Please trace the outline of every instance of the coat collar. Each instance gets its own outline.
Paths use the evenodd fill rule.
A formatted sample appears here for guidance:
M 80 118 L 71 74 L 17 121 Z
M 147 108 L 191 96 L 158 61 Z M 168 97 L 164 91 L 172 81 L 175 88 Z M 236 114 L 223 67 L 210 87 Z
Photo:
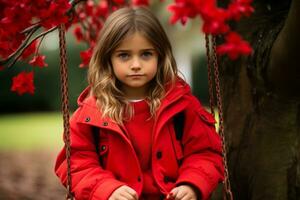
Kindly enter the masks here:
M 121 127 L 115 122 L 109 118 L 101 118 L 102 115 L 96 104 L 96 97 L 92 96 L 90 91 L 91 87 L 89 86 L 82 92 L 78 98 L 77 102 L 81 109 L 80 114 L 78 118 L 78 122 L 81 123 L 99 127 L 113 130 L 118 132 L 122 132 Z M 170 114 L 174 112 L 174 110 L 182 109 L 182 104 L 180 103 L 175 106 L 171 106 L 175 109 L 169 109 L 169 107 L 182 98 L 182 96 L 191 92 L 188 84 L 182 79 L 179 78 L 173 88 L 169 88 L 164 99 L 162 100 L 161 105 L 158 111 L 157 116 L 158 117 L 162 114 L 164 115 L 170 112 Z
M 96 98 L 90 94 L 91 87 L 89 86 L 81 93 L 77 100 L 78 105 L 82 108 L 81 109 L 78 119 L 78 123 L 86 124 L 92 126 L 97 126 L 95 127 L 110 129 L 117 132 L 122 132 L 122 131 L 119 125 L 111 119 L 109 118 L 103 118 L 101 112 L 97 106 L 96 102 Z

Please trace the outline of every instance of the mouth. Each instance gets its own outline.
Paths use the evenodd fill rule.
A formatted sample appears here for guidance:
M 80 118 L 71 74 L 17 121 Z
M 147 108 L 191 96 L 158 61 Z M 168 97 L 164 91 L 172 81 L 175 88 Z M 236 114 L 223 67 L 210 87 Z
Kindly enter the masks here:
M 128 77 L 134 77 L 132 78 L 137 77 L 141 77 L 145 75 L 141 74 L 130 74 L 132 75 L 128 75 Z

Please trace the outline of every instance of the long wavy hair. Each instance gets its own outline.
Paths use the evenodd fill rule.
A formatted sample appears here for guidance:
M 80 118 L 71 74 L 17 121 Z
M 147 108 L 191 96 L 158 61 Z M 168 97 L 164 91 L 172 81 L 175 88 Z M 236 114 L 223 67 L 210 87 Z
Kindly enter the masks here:
M 158 53 L 158 68 L 157 73 L 153 80 L 151 80 L 146 99 L 150 109 L 151 116 L 155 118 L 155 114 L 161 103 L 161 99 L 166 95 L 166 87 L 171 88 L 173 87 L 178 76 L 178 72 L 177 65 L 172 52 L 172 48 L 169 40 L 163 28 L 156 17 L 145 7 L 129 8 L 125 7 L 113 12 L 107 19 L 100 33 L 100 37 L 95 48 L 89 65 L 88 76 L 88 81 L 91 87 L 91 93 L 96 97 L 98 106 L 102 113 L 102 117 L 109 117 L 117 123 L 119 124 L 123 124 L 123 120 L 129 120 L 133 115 L 134 110 L 120 88 L 120 83 L 114 74 L 111 62 L 111 58 L 112 54 L 125 37 L 134 33 L 138 32 L 150 41 Z

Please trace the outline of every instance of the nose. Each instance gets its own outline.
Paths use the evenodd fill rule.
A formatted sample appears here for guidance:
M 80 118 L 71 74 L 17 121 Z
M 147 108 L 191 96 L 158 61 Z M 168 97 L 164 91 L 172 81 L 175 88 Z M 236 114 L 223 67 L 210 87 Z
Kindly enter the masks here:
M 135 71 L 139 71 L 141 68 L 141 63 L 139 59 L 138 58 L 134 58 L 130 68 L 131 68 L 131 70 Z

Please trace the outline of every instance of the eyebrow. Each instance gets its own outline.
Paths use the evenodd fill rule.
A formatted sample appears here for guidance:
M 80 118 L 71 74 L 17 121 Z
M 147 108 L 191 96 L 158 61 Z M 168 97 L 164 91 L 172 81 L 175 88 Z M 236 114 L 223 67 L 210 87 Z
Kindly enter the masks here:
M 125 49 L 119 49 L 115 50 L 115 52 L 131 52 L 131 50 Z M 140 52 L 145 51 L 155 51 L 155 49 L 153 48 L 149 48 L 147 49 L 141 49 Z

